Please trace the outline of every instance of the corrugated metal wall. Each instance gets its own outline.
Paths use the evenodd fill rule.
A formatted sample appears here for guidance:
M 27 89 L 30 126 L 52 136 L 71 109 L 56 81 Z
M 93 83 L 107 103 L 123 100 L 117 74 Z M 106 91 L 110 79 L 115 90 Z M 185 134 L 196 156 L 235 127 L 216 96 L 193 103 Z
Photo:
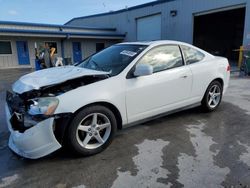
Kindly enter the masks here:
M 115 27 L 119 33 L 127 33 L 126 41 L 136 41 L 136 20 L 137 18 L 154 14 L 161 13 L 162 17 L 162 39 L 180 40 L 185 42 L 192 43 L 193 39 L 193 14 L 205 11 L 207 11 L 240 5 L 246 5 L 245 33 L 244 31 L 244 44 L 250 43 L 250 35 L 248 38 L 246 34 L 250 34 L 250 0 L 175 0 L 177 1 L 172 1 L 141 8 L 139 9 L 130 10 L 116 14 L 85 18 L 86 19 L 75 19 L 68 23 L 68 25 L 82 26 L 85 25 L 96 27 Z M 170 17 L 170 10 L 177 10 L 177 17 Z

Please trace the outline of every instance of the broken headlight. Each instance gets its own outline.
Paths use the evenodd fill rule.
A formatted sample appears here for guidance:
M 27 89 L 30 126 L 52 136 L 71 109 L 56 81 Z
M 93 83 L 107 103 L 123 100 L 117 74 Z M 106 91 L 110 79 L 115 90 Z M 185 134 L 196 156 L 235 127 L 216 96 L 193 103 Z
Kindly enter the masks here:
M 46 115 L 53 115 L 59 103 L 59 100 L 55 97 L 42 97 L 44 98 L 30 99 L 31 103 L 29 107 L 28 113 L 31 115 L 41 115 L 39 114 Z

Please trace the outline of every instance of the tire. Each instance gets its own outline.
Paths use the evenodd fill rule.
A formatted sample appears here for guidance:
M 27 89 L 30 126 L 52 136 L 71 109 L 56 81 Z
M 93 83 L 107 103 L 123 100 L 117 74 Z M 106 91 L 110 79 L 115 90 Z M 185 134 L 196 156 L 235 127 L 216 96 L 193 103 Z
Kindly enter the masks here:
M 222 97 L 223 93 L 223 89 L 221 83 L 218 81 L 215 81 L 211 82 L 206 91 L 201 103 L 202 109 L 206 112 L 211 112 L 217 109 L 221 102 Z
M 107 108 L 103 106 L 95 105 L 96 106 L 91 106 L 85 108 L 79 112 L 77 114 L 73 119 L 69 127 L 67 135 L 68 143 L 70 149 L 81 155 L 86 156 L 97 154 L 107 148 L 111 143 L 113 139 L 117 129 L 117 122 L 115 117 L 112 111 Z

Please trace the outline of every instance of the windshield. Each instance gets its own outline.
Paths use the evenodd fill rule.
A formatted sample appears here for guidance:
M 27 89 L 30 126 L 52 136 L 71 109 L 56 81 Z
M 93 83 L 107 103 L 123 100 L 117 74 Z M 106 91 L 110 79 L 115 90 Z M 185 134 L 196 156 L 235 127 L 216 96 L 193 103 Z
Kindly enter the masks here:
M 127 67 L 147 46 L 145 45 L 127 45 L 123 44 L 125 45 L 114 45 L 103 50 L 102 51 L 91 56 L 79 63 L 77 66 L 84 68 L 100 71 L 110 72 L 110 76 L 114 76 L 117 75 Z

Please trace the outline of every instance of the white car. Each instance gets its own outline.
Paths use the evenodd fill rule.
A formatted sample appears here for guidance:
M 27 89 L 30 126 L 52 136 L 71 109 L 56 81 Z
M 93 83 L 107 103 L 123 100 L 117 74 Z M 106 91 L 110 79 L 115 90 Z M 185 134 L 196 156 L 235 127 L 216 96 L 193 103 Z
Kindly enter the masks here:
M 185 43 L 173 41 L 153 41 L 151 42 L 143 42 L 123 43 L 111 46 L 98 53 L 93 55 L 74 66 L 57 67 L 34 72 L 23 76 L 13 84 L 11 92 L 7 92 L 5 107 L 8 125 L 10 131 L 9 146 L 14 152 L 21 156 L 34 159 L 45 156 L 59 149 L 65 144 L 69 145 L 72 150 L 83 155 L 92 155 L 102 151 L 110 144 L 117 130 L 139 122 L 148 120 L 157 116 L 200 105 L 207 111 L 213 111 L 218 107 L 229 83 L 230 73 L 230 67 L 227 58 L 214 56 L 200 49 Z

